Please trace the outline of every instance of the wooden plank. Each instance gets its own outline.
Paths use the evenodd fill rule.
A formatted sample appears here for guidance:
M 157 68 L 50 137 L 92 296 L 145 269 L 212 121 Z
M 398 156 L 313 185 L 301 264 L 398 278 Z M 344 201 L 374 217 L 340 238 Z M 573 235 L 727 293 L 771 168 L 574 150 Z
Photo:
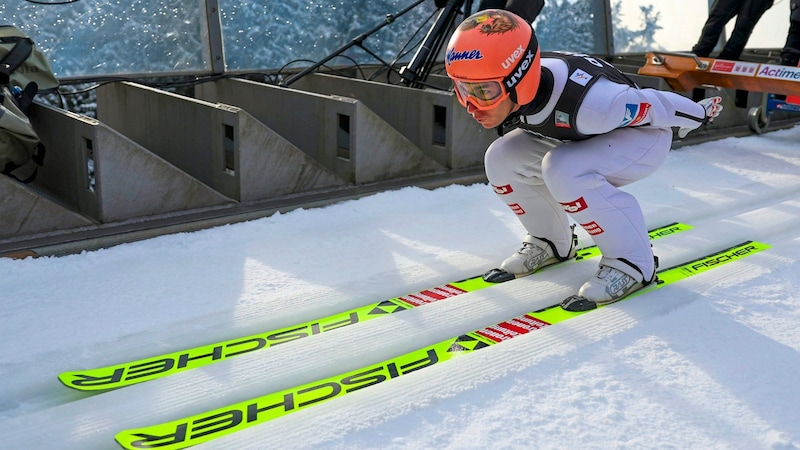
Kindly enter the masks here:
M 692 54 L 660 52 L 648 52 L 646 56 L 646 64 L 637 72 L 641 75 L 661 77 L 675 90 L 685 92 L 701 86 L 712 86 L 756 92 L 790 95 L 800 95 L 800 68 L 773 64 L 723 60 L 697 57 Z

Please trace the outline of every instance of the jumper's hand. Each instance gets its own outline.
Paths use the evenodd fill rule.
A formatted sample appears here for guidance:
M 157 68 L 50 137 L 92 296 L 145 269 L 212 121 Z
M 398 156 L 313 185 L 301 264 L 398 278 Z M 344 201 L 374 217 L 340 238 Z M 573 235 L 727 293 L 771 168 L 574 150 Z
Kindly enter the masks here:
M 718 96 L 706 98 L 697 103 L 705 108 L 707 122 L 713 122 L 714 118 L 718 117 L 723 109 L 722 103 L 722 98 Z
M 718 96 L 702 99 L 697 103 L 703 107 L 705 111 L 705 118 L 702 124 L 706 124 L 712 122 L 717 117 L 718 117 L 723 109 L 722 103 L 722 98 Z M 678 130 L 678 137 L 682 139 L 686 137 L 694 128 L 690 128 L 683 127 Z

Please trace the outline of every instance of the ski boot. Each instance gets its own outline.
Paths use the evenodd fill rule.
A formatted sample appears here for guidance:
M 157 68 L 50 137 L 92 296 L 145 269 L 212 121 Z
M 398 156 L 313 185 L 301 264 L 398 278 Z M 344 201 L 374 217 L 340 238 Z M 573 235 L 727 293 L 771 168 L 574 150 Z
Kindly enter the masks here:
M 504 260 L 500 267 L 490 270 L 483 275 L 483 279 L 488 282 L 498 283 L 529 275 L 543 268 L 576 257 L 577 237 L 573 232 L 571 247 L 565 256 L 559 255 L 553 243 L 547 239 L 535 237 L 529 234 L 525 237 L 521 248 L 515 254 Z

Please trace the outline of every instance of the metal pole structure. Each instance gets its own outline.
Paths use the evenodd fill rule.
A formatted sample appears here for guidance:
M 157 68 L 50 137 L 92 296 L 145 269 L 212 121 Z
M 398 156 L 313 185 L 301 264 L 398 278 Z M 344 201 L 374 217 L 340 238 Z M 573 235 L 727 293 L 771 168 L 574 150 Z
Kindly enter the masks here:
M 309 67 L 282 82 L 278 85 L 285 87 L 290 85 L 299 79 L 317 69 L 335 57 L 338 56 L 350 48 L 357 46 L 387 66 L 389 65 L 372 52 L 365 48 L 362 44 L 367 37 L 384 27 L 394 22 L 396 18 L 400 17 L 426 0 L 419 0 L 396 14 L 387 14 L 385 20 L 370 30 L 358 36 L 342 47 L 338 49 L 322 60 Z
M 408 65 L 401 68 L 400 73 L 404 84 L 411 87 L 421 87 L 429 72 L 438 53 L 445 41 L 447 33 L 452 27 L 460 7 L 464 4 L 464 0 L 448 0 L 445 6 L 442 10 L 420 46 Z M 468 12 L 471 8 L 471 0 L 466 9 Z
M 218 0 L 205 0 L 206 12 L 208 35 L 210 62 L 212 73 L 216 75 L 224 73 L 226 68 L 220 13 Z
M 609 57 L 613 57 L 615 52 L 613 33 L 614 27 L 612 15 L 612 8 L 610 0 L 603 0 L 595 4 L 593 34 L 597 40 L 593 50 L 596 55 L 603 55 Z

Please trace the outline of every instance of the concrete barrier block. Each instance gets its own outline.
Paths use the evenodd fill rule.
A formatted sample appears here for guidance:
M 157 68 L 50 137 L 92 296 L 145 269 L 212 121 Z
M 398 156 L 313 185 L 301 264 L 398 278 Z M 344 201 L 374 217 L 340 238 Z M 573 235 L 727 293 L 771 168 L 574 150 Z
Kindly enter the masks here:
M 210 102 L 183 96 L 132 83 L 115 83 L 100 88 L 98 94 L 98 117 L 129 138 L 227 197 L 243 202 L 269 199 L 286 195 L 345 186 L 345 182 L 285 139 L 252 117 L 240 107 L 222 102 Z
M 291 86 L 296 89 L 328 95 L 335 95 L 357 99 L 365 104 L 376 114 L 417 146 L 427 155 L 449 169 L 460 169 L 481 167 L 483 163 L 483 155 L 488 145 L 498 136 L 494 130 L 486 130 L 476 123 L 458 102 L 453 93 L 445 89 L 419 89 L 352 78 L 323 74 L 311 73 L 297 80 Z
M 98 120 L 37 103 L 31 113 L 31 118 L 47 148 L 45 162 L 35 183 L 78 212 L 104 223 L 235 203 L 230 199 L 220 194 Z
M 43 233 L 67 230 L 93 225 L 93 221 L 78 213 L 67 208 L 31 187 L 5 176 L 0 176 L 0 240 L 16 238 Z
M 259 121 L 349 183 L 360 184 L 446 171 L 445 167 L 426 154 L 417 146 L 358 100 L 339 96 L 324 95 L 239 79 L 225 79 L 199 85 L 194 89 L 197 97 L 206 101 L 235 105 L 245 110 Z

